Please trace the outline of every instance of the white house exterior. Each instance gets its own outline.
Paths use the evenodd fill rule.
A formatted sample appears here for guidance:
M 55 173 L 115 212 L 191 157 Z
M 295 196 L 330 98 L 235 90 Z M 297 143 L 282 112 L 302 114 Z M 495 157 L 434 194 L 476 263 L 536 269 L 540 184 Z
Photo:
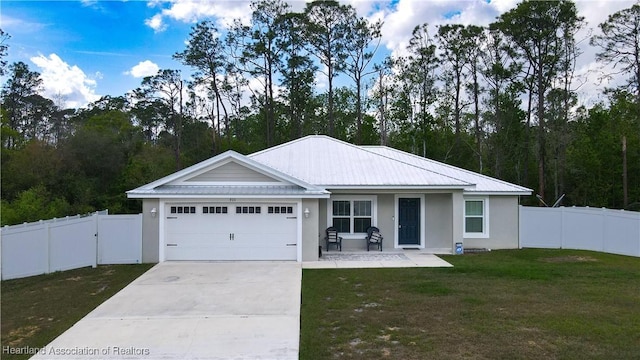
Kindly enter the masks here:
M 302 138 L 246 156 L 229 151 L 128 192 L 128 198 L 143 199 L 143 262 L 155 262 L 169 260 L 280 260 L 313 261 L 318 259 L 318 246 L 324 246 L 325 228 L 335 226 L 343 239 L 343 250 L 366 250 L 365 233 L 368 226 L 377 226 L 384 236 L 383 251 L 412 248 L 437 253 L 453 253 L 456 243 L 462 242 L 467 248 L 518 248 L 519 196 L 532 194 L 530 189 L 383 146 L 356 146 L 325 136 L 316 135 Z

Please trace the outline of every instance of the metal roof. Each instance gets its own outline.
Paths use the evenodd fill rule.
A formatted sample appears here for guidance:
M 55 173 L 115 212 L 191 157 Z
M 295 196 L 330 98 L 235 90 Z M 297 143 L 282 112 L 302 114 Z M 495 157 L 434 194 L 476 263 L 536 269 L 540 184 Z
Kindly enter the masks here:
M 471 171 L 405 152 L 385 146 L 363 146 L 364 149 L 378 154 L 387 157 L 431 171 L 437 172 L 445 175 L 450 176 L 475 185 L 475 186 L 464 190 L 467 192 L 516 192 L 529 194 L 533 191 L 527 188 L 484 175 Z
M 246 156 L 229 151 L 127 192 L 129 198 L 222 197 L 278 197 L 327 198 L 331 193 L 326 190 L 351 189 L 416 189 L 459 189 L 470 194 L 504 194 L 529 195 L 532 190 L 494 178 L 383 146 L 356 146 L 324 135 L 314 135 L 299 139 Z M 231 161 L 272 178 L 274 182 L 252 184 L 233 182 L 206 182 L 190 183 L 190 179 Z
M 318 135 L 306 137 L 296 140 L 249 155 L 250 158 L 265 165 L 309 183 L 326 188 L 356 187 L 399 187 L 404 186 L 428 188 L 464 188 L 474 185 L 465 181 L 432 171 L 426 170 L 420 167 L 377 154 L 360 147 L 327 136 Z
M 462 189 L 466 192 L 477 193 L 507 193 L 530 194 L 532 190 L 477 173 L 438 162 L 384 146 L 357 146 L 323 135 L 312 135 L 249 155 L 250 158 L 265 165 L 309 183 L 329 189 L 352 188 L 401 188 L 426 189 L 433 188 Z

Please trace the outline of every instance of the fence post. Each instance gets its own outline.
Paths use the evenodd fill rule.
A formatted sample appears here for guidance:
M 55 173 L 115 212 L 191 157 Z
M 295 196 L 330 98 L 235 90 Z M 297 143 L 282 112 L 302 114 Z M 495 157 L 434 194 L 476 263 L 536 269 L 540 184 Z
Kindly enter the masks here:
M 565 247 L 566 240 L 565 229 L 565 222 L 566 222 L 565 218 L 565 214 L 566 210 L 565 207 L 561 207 L 560 220 L 561 235 L 560 238 L 560 249 L 564 249 Z
M 44 222 L 46 237 L 46 257 L 47 261 L 46 268 L 46 273 L 51 273 L 51 240 L 50 227 L 50 223 L 48 222 Z M 43 222 L 43 219 L 39 221 Z M 55 221 L 56 218 L 52 219 Z
M 605 243 L 607 235 L 607 221 L 608 213 L 606 208 L 602 206 L 601 210 L 602 222 L 602 230 L 600 251 L 605 252 Z
M 97 211 L 92 215 L 94 227 L 94 237 L 95 251 L 95 255 L 93 259 L 94 261 L 92 268 L 96 268 L 99 261 L 98 257 L 100 252 L 99 247 L 99 243 L 98 238 L 99 240 L 98 225 L 99 227 L 98 220 L 98 213 Z

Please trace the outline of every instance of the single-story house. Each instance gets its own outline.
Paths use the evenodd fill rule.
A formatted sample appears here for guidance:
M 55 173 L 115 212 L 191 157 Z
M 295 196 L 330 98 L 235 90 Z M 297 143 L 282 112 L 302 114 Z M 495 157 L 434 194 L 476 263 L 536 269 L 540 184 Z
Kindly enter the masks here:
M 327 136 L 317 135 L 302 138 L 245 156 L 233 151 L 229 151 L 127 192 L 128 197 L 143 200 L 143 262 L 156 262 L 170 260 L 280 260 L 313 261 L 319 258 L 319 246 L 324 246 L 325 229 L 330 226 L 337 228 L 342 238 L 342 250 L 366 250 L 366 228 L 377 226 L 384 237 L 382 251 L 412 248 L 437 253 L 453 253 L 457 242 L 468 248 L 519 248 L 519 196 L 532 194 L 530 189 L 466 170 L 384 146 L 356 146 Z

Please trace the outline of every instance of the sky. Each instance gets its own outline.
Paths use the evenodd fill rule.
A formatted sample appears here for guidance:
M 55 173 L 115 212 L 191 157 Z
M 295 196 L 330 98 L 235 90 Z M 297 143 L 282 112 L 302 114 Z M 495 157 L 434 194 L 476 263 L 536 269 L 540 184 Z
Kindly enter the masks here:
M 33 71 L 39 72 L 43 81 L 42 95 L 52 99 L 64 107 L 74 108 L 83 106 L 105 95 L 120 96 L 138 87 L 143 77 L 156 74 L 159 69 L 185 69 L 171 55 L 184 50 L 191 29 L 198 20 L 213 20 L 223 30 L 234 18 L 248 21 L 250 16 L 249 1 L 239 0 L 201 0 L 97 1 L 93 0 L 75 1 L 20 1 L 2 0 L 0 4 L 0 27 L 12 37 L 5 42 L 9 47 L 8 63 L 23 61 Z M 378 56 L 401 53 L 407 45 L 414 27 L 425 23 L 429 24 L 431 34 L 436 34 L 436 26 L 448 23 L 487 25 L 503 13 L 517 6 L 518 0 L 339 0 L 354 6 L 360 16 L 383 21 L 382 41 Z M 580 102 L 587 105 L 602 100 L 602 88 L 623 81 L 618 77 L 602 83 L 600 76 L 605 69 L 595 62 L 596 50 L 587 44 L 590 34 L 598 31 L 597 25 L 605 21 L 610 14 L 632 6 L 637 0 L 577 0 L 579 15 L 585 17 L 586 27 L 578 36 L 583 53 L 577 64 L 577 72 L 585 76 L 579 88 Z M 288 1 L 293 11 L 301 11 L 306 4 L 303 0 Z M 3 85 L 6 81 L 6 76 L 0 79 Z

